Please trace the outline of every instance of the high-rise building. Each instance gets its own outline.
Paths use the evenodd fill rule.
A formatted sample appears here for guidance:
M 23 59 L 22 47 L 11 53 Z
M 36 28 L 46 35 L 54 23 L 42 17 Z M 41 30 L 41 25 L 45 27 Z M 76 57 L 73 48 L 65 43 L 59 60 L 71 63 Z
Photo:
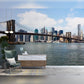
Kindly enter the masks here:
M 41 29 L 41 34 L 45 34 L 45 27 Z M 44 40 L 45 36 L 41 36 L 41 38 L 39 39 Z
M 44 34 L 45 32 L 45 27 L 41 29 L 41 33 Z
M 34 37 L 35 36 L 31 35 L 30 42 L 34 42 Z
M 57 35 L 58 31 L 57 33 L 57 30 L 55 30 L 53 35 Z M 56 41 L 57 39 L 57 37 L 53 37 L 53 40 Z
M 63 35 L 63 30 L 59 30 L 59 35 Z
M 78 24 L 78 36 L 80 39 L 81 31 L 81 24 Z
M 83 31 L 81 31 L 81 34 L 80 39 L 83 40 Z
M 38 39 L 39 36 L 38 35 L 34 35 L 34 41 L 38 41 L 39 37 Z M 38 29 L 36 29 L 35 28 L 34 33 L 38 33 Z
M 57 31 L 56 29 L 54 32 L 56 36 L 58 32 Z
M 25 40 L 26 42 L 30 42 L 30 35 L 25 35 Z
M 44 40 L 47 41 L 48 40 L 48 36 L 44 36 Z M 48 30 L 46 28 L 45 30 L 45 34 L 48 34 Z
M 54 34 L 55 30 L 53 26 L 51 29 L 52 35 L 55 35 Z M 52 36 L 52 40 L 53 40 L 53 36 Z
M 52 27 L 52 31 L 51 29 L 52 35 L 53 35 L 55 31 L 54 27 Z
M 48 42 L 51 42 L 52 40 L 52 36 L 48 36 Z M 52 32 L 48 32 L 49 35 L 52 35 Z
M 16 41 L 20 41 L 25 42 L 26 40 L 26 36 L 28 35 L 17 35 L 16 39 L 18 40 Z M 18 32 L 25 33 L 26 33 L 28 32 L 22 29 L 21 29 L 19 30 L 18 31 Z

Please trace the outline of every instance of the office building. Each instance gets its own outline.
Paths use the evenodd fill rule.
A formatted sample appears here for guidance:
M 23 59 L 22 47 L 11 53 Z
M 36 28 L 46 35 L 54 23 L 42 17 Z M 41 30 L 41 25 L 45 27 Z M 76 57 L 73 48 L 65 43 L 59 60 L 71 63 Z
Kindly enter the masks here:
M 81 26 L 82 25 L 78 24 L 78 36 L 80 39 L 81 31 Z
M 41 34 L 45 34 L 45 27 L 41 29 Z M 45 36 L 41 36 L 41 38 L 39 39 L 44 40 Z
M 52 36 L 48 36 L 48 42 L 51 42 L 52 40 Z M 52 32 L 48 32 L 49 35 L 52 35 Z
M 52 35 L 53 35 L 55 31 L 54 27 L 52 27 L 52 31 L 51 29 Z
M 30 39 L 31 35 L 25 35 L 25 42 L 30 42 Z
M 44 40 L 47 41 L 48 40 L 48 36 L 44 36 Z M 46 28 L 45 30 L 45 34 L 48 34 L 48 30 Z
M 16 40 L 17 38 L 17 41 L 25 42 L 26 38 L 25 40 L 26 36 L 27 35 L 17 35 Z M 28 32 L 22 29 L 21 29 L 19 30 L 18 31 L 18 32 L 25 33 L 26 33 Z
M 81 34 L 80 39 L 83 40 L 83 31 L 81 31 Z
M 30 42 L 30 35 L 16 35 L 16 41 L 21 42 L 19 41 L 24 42 Z M 25 33 L 26 33 L 28 32 L 22 29 L 21 29 L 19 30 L 18 31 L 18 32 Z
M 63 30 L 59 30 L 59 35 L 62 35 L 63 37 Z
M 56 36 L 58 32 L 57 31 L 56 29 L 54 32 L 54 33 Z
M 52 35 L 54 35 L 55 30 L 53 26 L 51 29 Z M 53 41 L 53 36 L 52 39 Z
M 57 35 L 58 31 L 57 33 L 57 30 L 55 30 L 53 35 Z M 53 40 L 56 41 L 57 39 L 57 37 L 53 37 Z
M 34 35 L 34 41 L 38 41 L 39 37 L 38 35 Z M 34 33 L 38 34 L 38 29 L 36 29 L 35 28 Z
M 34 42 L 34 37 L 35 36 L 31 35 L 30 42 Z

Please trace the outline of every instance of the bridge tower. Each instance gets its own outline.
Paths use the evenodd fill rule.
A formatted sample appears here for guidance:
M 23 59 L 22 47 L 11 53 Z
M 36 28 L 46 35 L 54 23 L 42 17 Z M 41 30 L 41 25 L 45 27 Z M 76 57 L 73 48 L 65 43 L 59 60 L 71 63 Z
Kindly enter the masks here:
M 7 35 L 10 43 L 11 42 L 15 42 L 15 33 L 14 35 L 15 31 L 15 20 L 11 20 L 7 21 L 7 31 L 13 31 L 13 33 L 8 33 Z
M 66 44 L 67 43 L 71 43 L 71 32 L 66 32 L 66 35 L 67 39 L 65 39 Z

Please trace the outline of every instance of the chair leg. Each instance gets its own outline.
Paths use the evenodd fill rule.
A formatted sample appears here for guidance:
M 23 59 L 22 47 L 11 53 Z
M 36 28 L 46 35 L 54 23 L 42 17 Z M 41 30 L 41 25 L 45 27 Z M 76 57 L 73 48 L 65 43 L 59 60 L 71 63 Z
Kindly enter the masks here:
M 20 70 L 22 73 L 22 66 L 20 64 Z
M 10 75 L 11 74 L 11 70 L 12 70 L 10 66 L 9 71 Z
M 5 62 L 4 65 L 5 72 L 7 72 L 7 67 Z

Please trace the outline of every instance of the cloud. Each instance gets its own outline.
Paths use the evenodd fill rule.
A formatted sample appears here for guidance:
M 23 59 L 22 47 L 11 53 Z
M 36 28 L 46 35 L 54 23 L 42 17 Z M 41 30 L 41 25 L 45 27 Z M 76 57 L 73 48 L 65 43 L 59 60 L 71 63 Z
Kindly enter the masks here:
M 71 7 L 70 12 L 73 12 L 74 10 L 74 8 L 72 8 Z
M 78 17 L 73 17 L 75 18 L 70 17 L 66 17 L 68 18 L 65 18 L 66 23 L 67 23 L 65 27 L 63 27 L 64 30 L 69 32 L 69 31 L 73 33 L 73 34 L 76 33 L 77 33 L 78 24 L 81 24 L 81 29 L 84 28 L 84 18 Z
M 0 23 L 0 31 L 6 31 L 6 23 Z M 2 36 L 7 36 L 4 34 L 0 34 L 0 38 Z
M 42 6 L 35 3 L 25 3 L 27 4 L 23 4 L 16 6 L 12 7 L 15 8 L 23 8 L 21 9 L 25 8 L 29 8 L 30 10 L 30 8 L 35 9 L 42 9 L 47 8 L 49 7 Z
M 0 30 L 2 31 L 6 31 L 6 23 L 0 23 Z
M 45 14 L 40 13 L 35 11 L 28 11 L 30 12 L 26 12 L 24 13 L 18 14 L 19 19 L 20 18 L 19 22 L 20 20 L 20 24 L 28 26 L 32 28 L 39 28 L 39 29 L 45 26 L 46 27 L 50 27 L 48 28 L 56 26 L 56 22 L 57 23 L 54 19 L 49 17 Z
M 78 24 L 82 25 L 81 26 L 81 31 L 84 31 L 83 27 L 84 29 L 84 17 L 72 17 L 74 18 L 70 17 L 66 17 L 63 21 L 64 22 L 62 23 L 66 25 L 61 25 L 60 24 L 54 28 L 57 30 L 63 30 L 65 34 L 67 32 L 72 32 L 72 36 L 75 32 L 76 35 L 78 32 Z M 60 21 L 60 20 L 59 19 L 59 21 Z
M 56 22 L 59 24 L 63 23 L 63 21 L 65 20 L 61 19 Z
M 76 33 L 77 34 L 78 23 L 79 24 L 81 24 L 81 29 L 83 29 L 84 31 L 83 27 L 84 29 L 84 17 L 67 17 L 64 19 L 55 20 L 55 19 L 49 17 L 45 14 L 40 13 L 35 11 L 28 11 L 30 12 L 26 11 L 28 12 L 18 14 L 20 24 L 30 27 L 32 30 L 33 32 L 33 29 L 37 28 L 40 29 L 44 27 L 45 25 L 46 28 L 50 28 L 47 30 L 50 30 L 51 27 L 55 27 L 56 30 L 61 30 L 61 29 L 65 31 L 63 32 L 72 32 L 72 34 Z

